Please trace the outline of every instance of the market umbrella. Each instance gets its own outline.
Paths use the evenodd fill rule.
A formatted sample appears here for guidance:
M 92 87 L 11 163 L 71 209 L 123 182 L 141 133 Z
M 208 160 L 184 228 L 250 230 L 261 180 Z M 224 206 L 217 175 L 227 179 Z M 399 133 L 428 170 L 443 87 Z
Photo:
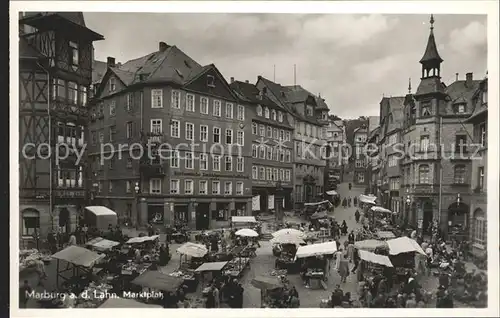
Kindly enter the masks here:
M 304 244 L 305 242 L 303 239 L 293 235 L 282 234 L 282 235 L 275 237 L 269 241 L 272 243 L 283 244 L 296 244 L 294 245 Z
M 204 245 L 188 242 L 178 248 L 177 251 L 179 254 L 186 255 L 199 258 L 205 256 L 208 252 L 207 248 Z
M 373 251 L 377 248 L 387 246 L 387 244 L 383 241 L 368 239 L 369 240 L 356 241 L 354 244 L 355 248 L 360 249 L 358 250 Z
M 254 278 L 251 282 L 252 286 L 259 289 L 264 290 L 271 290 L 283 287 L 284 286 L 280 279 L 276 277 L 267 277 L 261 276 Z
M 301 230 L 286 228 L 288 229 L 282 229 L 272 233 L 272 236 L 275 238 L 279 236 L 285 235 L 288 236 L 294 236 L 301 239 L 305 238 L 307 236 L 304 232 L 300 231 Z
M 257 237 L 260 235 L 255 231 L 251 229 L 245 228 L 243 229 L 241 229 L 235 232 L 235 235 L 247 237 Z

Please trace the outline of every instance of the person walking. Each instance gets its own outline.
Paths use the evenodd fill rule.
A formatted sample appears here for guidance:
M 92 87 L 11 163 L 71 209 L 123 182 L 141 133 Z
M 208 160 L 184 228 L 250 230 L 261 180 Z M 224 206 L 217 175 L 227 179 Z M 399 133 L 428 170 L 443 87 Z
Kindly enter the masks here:
M 339 264 L 339 268 L 338 271 L 341 278 L 341 283 L 346 283 L 346 280 L 349 274 L 349 265 L 347 253 L 341 260 Z
M 359 210 L 356 210 L 355 215 L 355 219 L 356 223 L 359 223 L 360 219 L 360 214 Z

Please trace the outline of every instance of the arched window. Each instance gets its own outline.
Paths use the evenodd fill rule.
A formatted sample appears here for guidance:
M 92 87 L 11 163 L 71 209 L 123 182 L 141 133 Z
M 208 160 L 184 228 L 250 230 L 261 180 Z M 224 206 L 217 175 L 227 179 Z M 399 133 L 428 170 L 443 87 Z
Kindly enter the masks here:
M 464 165 L 456 165 L 454 168 L 454 183 L 457 184 L 464 184 L 466 179 L 466 169 Z
M 276 121 L 277 118 L 276 111 L 274 110 L 271 111 L 271 116 L 272 120 Z
M 252 134 L 254 135 L 258 135 L 258 127 L 257 123 L 252 123 Z
M 262 116 L 262 108 L 259 104 L 257 107 L 257 114 L 258 116 Z
M 266 119 L 269 119 L 270 115 L 269 109 L 266 107 L 264 109 L 264 115 Z
M 37 231 L 39 235 L 40 223 L 40 212 L 34 209 L 26 209 L 21 212 L 22 218 L 22 236 L 32 236 Z
M 257 166 L 252 166 L 252 177 L 254 180 L 258 179 L 258 170 Z
M 311 126 L 308 124 L 306 124 L 306 135 L 309 136 L 311 135 Z
M 419 166 L 419 183 L 422 184 L 429 184 L 430 182 L 430 170 L 429 165 L 424 164 Z
M 279 122 L 283 122 L 283 114 L 280 110 L 278 113 L 278 120 Z
M 479 244 L 485 247 L 486 247 L 487 233 L 487 222 L 485 214 L 482 209 L 476 209 L 474 212 L 473 216 L 472 231 L 472 239 L 474 243 Z
M 252 156 L 253 158 L 257 158 L 257 145 L 253 144 L 252 147 Z

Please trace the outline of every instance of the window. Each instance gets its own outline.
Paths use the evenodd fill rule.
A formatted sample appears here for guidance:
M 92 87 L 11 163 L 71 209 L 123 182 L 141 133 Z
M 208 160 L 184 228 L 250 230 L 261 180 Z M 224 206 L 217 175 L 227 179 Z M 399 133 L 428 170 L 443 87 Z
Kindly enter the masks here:
M 220 182 L 218 181 L 213 181 L 212 184 L 212 194 L 220 194 Z
M 278 130 L 279 129 L 275 128 L 273 130 L 273 137 L 274 139 L 278 139 Z
M 237 137 L 236 144 L 242 146 L 244 145 L 244 131 L 242 130 L 238 130 L 237 133 Z
M 461 153 L 465 153 L 466 151 L 466 146 L 467 140 L 465 135 L 457 135 L 455 141 L 455 152 Z
M 252 133 L 253 135 L 257 135 L 258 133 L 258 127 L 257 123 L 252 123 Z
M 208 192 L 208 186 L 207 181 L 204 180 L 200 180 L 199 183 L 199 194 L 202 195 L 206 195 Z
M 272 168 L 266 168 L 266 178 L 268 181 L 272 181 L 273 177 L 272 170 Z
M 306 135 L 309 136 L 311 135 L 311 126 L 308 124 L 306 124 Z
M 244 158 L 242 157 L 237 157 L 237 172 L 243 172 L 244 170 Z
M 285 161 L 287 162 L 291 162 L 291 154 L 290 150 L 285 150 Z
M 466 169 L 464 165 L 456 165 L 454 169 L 454 183 L 457 184 L 464 184 L 466 179 Z
M 431 116 L 431 106 L 430 102 L 426 102 L 421 104 L 421 116 L 423 117 L 427 116 Z
M 269 119 L 270 115 L 269 109 L 266 107 L 264 109 L 264 117 L 267 119 Z
M 212 158 L 212 163 L 213 167 L 212 170 L 215 171 L 220 171 L 220 160 L 221 156 L 219 155 L 213 155 Z
M 25 236 L 31 236 L 35 234 L 35 233 L 39 235 L 40 233 L 39 228 L 40 230 L 40 214 L 37 210 L 33 209 L 27 209 L 22 212 L 22 235 Z
M 116 103 L 114 100 L 110 102 L 109 110 L 110 114 L 110 116 L 115 116 L 116 114 Z
M 283 113 L 280 111 L 278 111 L 278 120 L 280 123 L 283 122 Z
M 365 178 L 363 177 L 365 177 L 363 173 L 359 173 L 357 177 L 358 183 L 363 183 Z
M 356 160 L 355 162 L 356 168 L 362 168 L 363 166 L 363 161 L 361 160 Z
M 258 167 L 256 166 L 252 166 L 252 178 L 253 180 L 257 180 L 258 178 Z
M 130 185 L 132 184 L 131 181 L 127 180 L 126 183 L 126 193 L 131 193 L 132 186 Z
M 102 143 L 104 142 L 104 132 L 100 131 L 99 134 L 99 142 Z
M 426 152 L 428 151 L 429 143 L 429 136 L 421 136 L 420 141 L 420 152 Z
M 284 169 L 280 169 L 279 174 L 279 179 L 280 181 L 284 181 Z
M 154 179 L 150 179 L 150 194 L 161 194 L 161 179 L 157 178 L 152 178 Z
M 126 167 L 126 168 L 130 168 L 128 169 L 132 168 L 132 158 L 127 158 Z
M 76 83 L 72 82 L 68 82 L 68 102 L 73 103 L 71 104 L 77 105 L 78 103 L 78 86 Z
M 213 103 L 213 116 L 220 117 L 221 117 L 221 101 L 217 100 L 214 100 Z
M 258 116 L 262 116 L 262 108 L 259 104 L 259 106 L 257 106 L 257 114 Z
M 277 120 L 277 115 L 275 110 L 272 110 L 271 113 L 271 119 L 275 121 Z
M 132 106 L 133 102 L 132 97 L 132 93 L 131 95 L 130 93 L 126 95 L 126 111 L 128 112 L 132 111 Z
M 170 167 L 173 168 L 179 168 L 179 151 L 177 150 L 173 150 L 171 153 L 170 163 Z
M 257 158 L 258 157 L 257 154 L 258 156 L 257 151 L 257 145 L 253 144 L 252 147 L 252 156 L 253 158 Z
M 187 194 L 193 194 L 193 181 L 191 180 L 185 180 L 184 183 L 184 193 Z
M 463 103 L 458 104 L 454 105 L 455 111 L 455 113 L 460 114 L 461 114 L 465 113 L 466 109 L 466 105 Z
M 487 233 L 487 222 L 485 213 L 480 209 L 476 209 L 473 215 L 473 225 L 472 223 L 473 231 L 473 240 L 474 244 L 477 244 L 484 248 L 486 247 Z
M 479 167 L 478 170 L 478 186 L 480 190 L 484 190 L 484 179 L 485 177 L 484 172 L 484 167 Z
M 482 147 L 486 147 L 487 145 L 487 132 L 486 125 L 487 124 L 483 123 L 479 125 L 479 132 L 480 142 Z
M 175 90 L 172 90 L 171 97 L 171 107 L 173 108 L 180 109 L 180 92 Z
M 208 142 L 208 126 L 206 125 L 200 125 L 200 141 L 203 142 Z
M 306 108 L 306 112 L 307 116 L 313 116 L 313 107 L 311 106 L 307 106 Z
M 110 142 L 114 142 L 115 140 L 116 130 L 116 126 L 114 125 L 109 127 L 109 140 Z
M 232 144 L 233 142 L 233 133 L 232 129 L 226 129 L 225 133 L 226 139 L 226 144 Z
M 152 119 L 151 122 L 151 133 L 156 134 L 162 134 L 162 119 Z
M 388 140 L 389 146 L 392 145 L 396 144 L 397 142 L 397 134 L 393 134 L 389 136 Z
M 226 118 L 232 119 L 233 117 L 233 104 L 231 103 L 226 103 L 225 114 Z
M 243 105 L 238 105 L 237 108 L 237 120 L 242 121 L 246 120 L 245 119 L 245 109 Z
M 388 157 L 388 166 L 391 167 L 396 167 L 398 164 L 398 160 L 397 156 L 393 155 Z
M 220 141 L 220 128 L 216 127 L 213 127 L 213 142 L 216 143 L 220 143 L 221 139 Z
M 284 141 L 285 139 L 284 130 L 280 130 L 279 133 L 279 139 L 280 141 Z
M 272 138 L 272 127 L 267 127 L 267 138 Z
M 488 102 L 488 95 L 487 91 L 483 91 L 481 94 L 481 98 L 482 104 L 487 104 Z
M 190 123 L 186 123 L 185 130 L 185 139 L 188 140 L 194 140 L 194 124 Z
M 225 159 L 225 171 L 232 171 L 232 157 L 230 156 L 226 156 Z
M 270 146 L 266 146 L 267 150 L 267 160 L 272 160 L 273 158 L 273 148 Z
M 210 75 L 207 75 L 207 86 L 211 87 L 215 87 L 215 80 L 214 76 Z
M 192 94 L 186 94 L 186 111 L 193 112 L 195 111 L 195 96 Z
M 226 181 L 224 184 L 224 194 L 227 195 L 231 195 L 232 193 L 232 182 L 230 181 Z
M 170 128 L 171 132 L 170 130 L 171 137 L 176 138 L 180 138 L 180 122 L 177 120 L 171 120 L 171 124 Z
M 278 181 L 278 176 L 279 170 L 276 168 L 274 168 L 273 171 L 273 181 Z
M 83 86 L 81 86 L 80 89 L 80 93 L 81 99 L 80 97 L 81 105 L 83 106 L 87 106 L 87 87 Z
M 264 167 L 259 167 L 259 179 L 262 180 L 266 180 L 265 169 Z
M 80 65 L 79 64 L 79 50 L 78 43 L 71 41 L 69 43 L 70 53 L 71 65 L 76 66 Z
M 260 125 L 259 128 L 259 134 L 261 137 L 265 137 L 266 136 L 265 133 L 265 127 L 264 125 Z
M 208 114 L 208 98 L 204 97 L 201 97 L 200 102 L 200 113 L 204 114 Z
M 170 180 L 170 193 L 173 194 L 179 194 L 180 191 L 179 180 L 173 179 L 174 180 Z
M 163 90 L 161 89 L 152 89 L 151 92 L 151 108 L 163 108 Z M 173 92 L 172 95 L 173 97 Z
M 188 169 L 192 169 L 194 168 L 193 159 L 193 153 L 191 152 L 186 152 L 185 155 L 185 168 Z
M 291 141 L 291 135 L 290 131 L 286 131 L 285 136 L 285 141 Z
M 430 169 L 428 165 L 420 165 L 419 168 L 419 183 L 422 184 L 430 184 Z
M 243 195 L 244 190 L 244 186 L 243 182 L 237 182 L 236 185 L 236 195 Z
M 289 170 L 285 170 L 285 181 L 290 182 L 291 180 L 291 171 Z

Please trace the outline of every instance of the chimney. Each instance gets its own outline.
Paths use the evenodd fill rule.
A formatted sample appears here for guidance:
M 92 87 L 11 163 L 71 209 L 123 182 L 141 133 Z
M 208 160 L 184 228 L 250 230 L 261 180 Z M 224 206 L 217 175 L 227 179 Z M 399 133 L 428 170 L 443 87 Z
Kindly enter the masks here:
M 107 66 L 110 67 L 115 67 L 115 58 L 113 57 L 107 57 Z
M 456 75 L 456 81 L 460 80 L 459 79 L 459 73 L 454 74 Z
M 235 80 L 234 77 L 230 77 L 230 83 L 234 83 Z
M 249 83 L 249 80 L 245 80 L 245 83 Z
M 466 73 L 466 86 L 468 87 L 472 87 L 473 75 L 473 73 Z
M 163 42 L 159 42 L 159 50 L 160 52 L 164 52 L 168 47 L 167 43 Z

